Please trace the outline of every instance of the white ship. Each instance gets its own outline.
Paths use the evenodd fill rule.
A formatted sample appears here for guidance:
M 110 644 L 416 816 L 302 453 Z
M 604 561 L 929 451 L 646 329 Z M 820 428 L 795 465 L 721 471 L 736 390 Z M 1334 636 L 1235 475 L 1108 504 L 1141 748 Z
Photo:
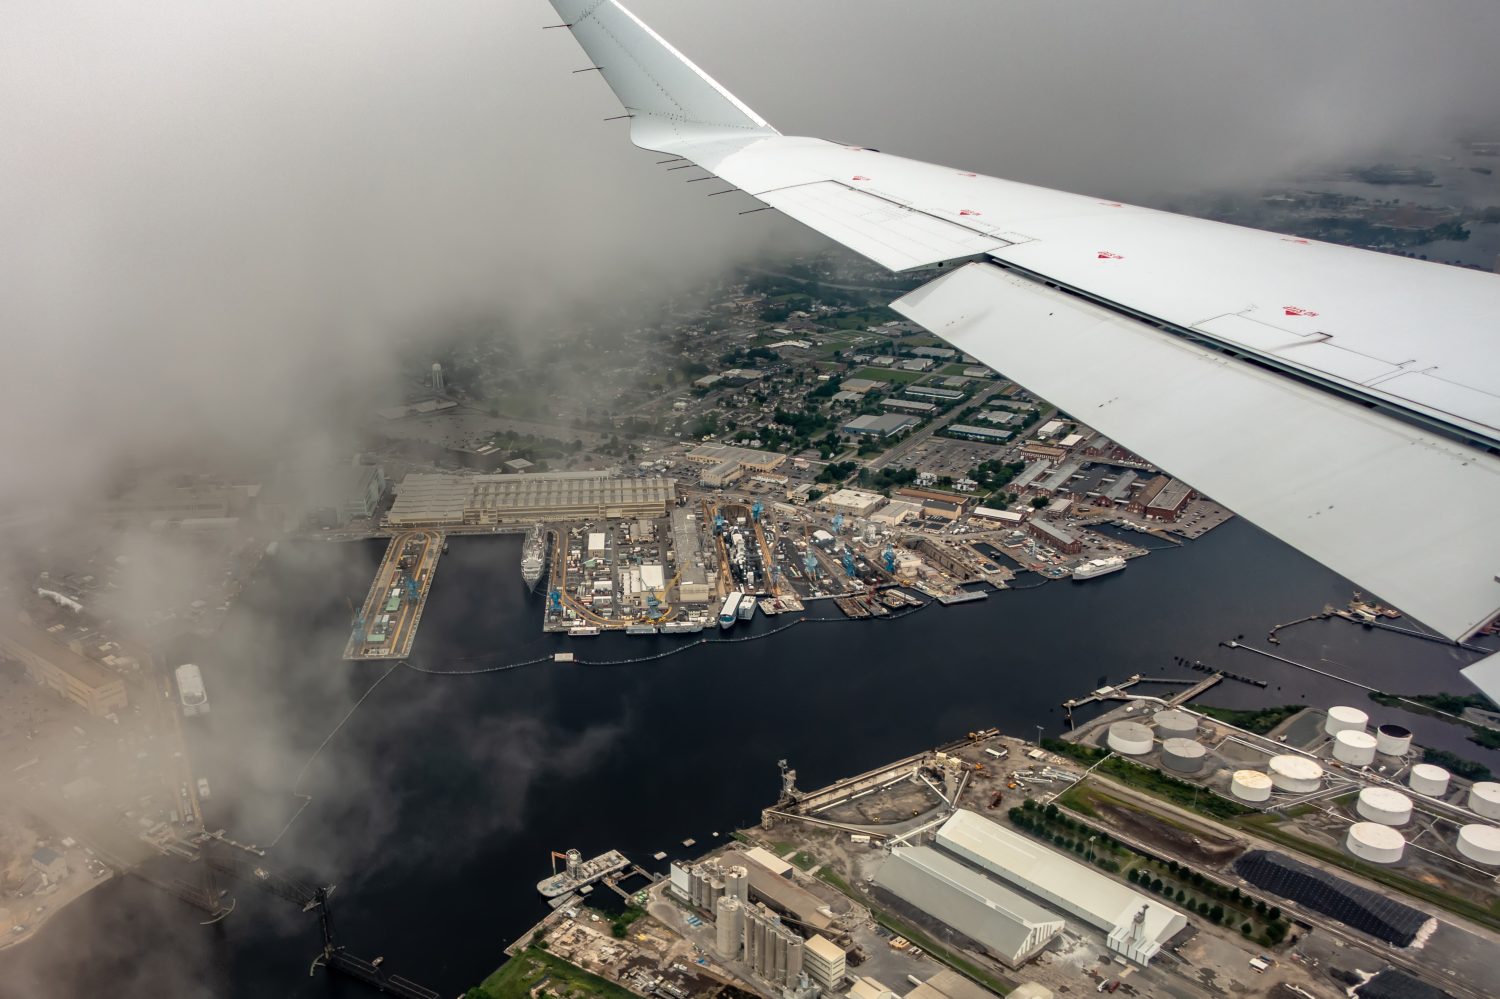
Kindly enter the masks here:
M 547 560 L 546 534 L 542 523 L 537 523 L 530 529 L 523 544 L 521 564 L 523 578 L 531 592 L 535 590 L 545 571 Z
M 578 890 L 605 876 L 630 865 L 628 859 L 618 851 L 612 850 L 584 862 L 578 850 L 569 850 L 565 855 L 554 853 L 554 857 L 563 859 L 566 865 L 564 870 L 544 879 L 537 884 L 538 891 L 545 897 L 552 898 Z
M 1105 558 L 1088 560 L 1077 567 L 1073 572 L 1073 579 L 1080 581 L 1126 569 L 1127 561 L 1123 556 L 1110 556 Z
M 737 619 L 740 604 L 744 595 L 738 591 L 734 591 L 727 596 L 719 616 L 719 628 L 726 630 L 732 627 Z
M 742 597 L 738 607 L 738 616 L 739 620 L 747 621 L 752 619 L 757 608 L 756 598 L 752 595 L 747 594 Z
M 662 634 L 683 634 L 698 633 L 703 630 L 703 623 L 696 621 L 672 621 L 661 625 Z
M 597 626 L 585 625 L 578 625 L 570 628 L 567 634 L 571 637 L 595 637 L 600 634 L 600 630 Z
M 181 665 L 176 669 L 175 674 L 184 716 L 192 716 L 209 713 L 209 706 L 199 667 L 191 663 Z

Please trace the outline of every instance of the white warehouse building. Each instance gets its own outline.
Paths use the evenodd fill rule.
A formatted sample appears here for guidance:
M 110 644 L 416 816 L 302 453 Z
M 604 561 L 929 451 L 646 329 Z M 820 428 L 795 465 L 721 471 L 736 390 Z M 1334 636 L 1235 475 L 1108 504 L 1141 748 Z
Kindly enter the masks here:
M 1031 958 L 1064 929 L 1065 923 L 1054 913 L 1005 886 L 931 847 L 896 847 L 877 872 L 874 880 L 880 887 L 987 948 L 1012 968 L 1018 968 Z
M 1053 907 L 1104 932 L 1108 948 L 1141 965 L 1148 964 L 1164 944 L 1188 925 L 1185 915 L 1115 881 L 1095 869 L 968 810 L 959 810 L 936 832 L 937 845 L 1011 883 Z

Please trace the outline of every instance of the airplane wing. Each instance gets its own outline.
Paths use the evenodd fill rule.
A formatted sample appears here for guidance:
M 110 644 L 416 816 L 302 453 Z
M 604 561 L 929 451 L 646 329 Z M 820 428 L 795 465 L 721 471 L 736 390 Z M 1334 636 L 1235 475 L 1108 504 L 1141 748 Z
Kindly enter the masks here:
M 1500 457 L 1500 276 L 1180 216 L 1098 198 L 1058 192 L 819 139 L 783 136 L 614 0 L 551 0 L 574 36 L 629 113 L 634 143 L 694 163 L 767 205 L 894 271 L 937 267 L 944 273 L 891 307 L 1453 640 L 1461 640 L 1500 613 Z

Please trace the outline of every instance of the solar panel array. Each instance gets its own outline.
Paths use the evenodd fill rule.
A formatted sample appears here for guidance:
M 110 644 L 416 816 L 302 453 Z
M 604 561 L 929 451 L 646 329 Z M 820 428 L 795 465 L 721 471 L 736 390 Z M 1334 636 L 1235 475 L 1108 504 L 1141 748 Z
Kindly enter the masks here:
M 1250 851 L 1235 861 L 1235 872 L 1252 884 L 1295 902 L 1302 907 L 1332 918 L 1386 942 L 1401 946 L 1410 945 L 1420 929 L 1430 917 L 1425 913 L 1287 856 L 1273 851 Z

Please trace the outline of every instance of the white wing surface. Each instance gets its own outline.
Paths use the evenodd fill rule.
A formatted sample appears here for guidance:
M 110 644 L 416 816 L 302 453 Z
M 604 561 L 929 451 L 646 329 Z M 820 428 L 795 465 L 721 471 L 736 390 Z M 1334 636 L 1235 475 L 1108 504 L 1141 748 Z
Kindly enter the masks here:
M 1462 639 L 1500 613 L 1500 535 L 1492 521 L 1500 506 L 1500 277 L 1165 213 L 1097 198 L 1048 190 L 814 138 L 782 136 L 613 0 L 552 0 L 555 7 L 630 114 L 634 143 L 693 162 L 763 202 L 892 270 L 964 264 L 894 304 L 902 313 L 1452 639 Z

